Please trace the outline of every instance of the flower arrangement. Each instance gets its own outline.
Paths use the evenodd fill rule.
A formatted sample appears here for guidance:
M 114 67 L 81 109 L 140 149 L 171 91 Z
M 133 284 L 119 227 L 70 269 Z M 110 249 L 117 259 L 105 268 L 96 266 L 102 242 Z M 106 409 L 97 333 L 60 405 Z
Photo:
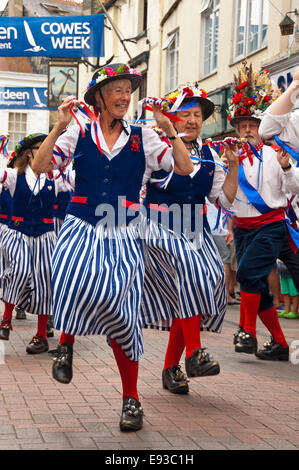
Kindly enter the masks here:
M 176 92 L 169 94 L 166 99 L 174 103 L 178 97 L 181 93 L 185 94 L 185 98 L 199 97 L 206 98 L 207 98 L 207 93 L 205 90 L 197 88 L 198 87 L 185 87 L 180 89 Z
M 121 74 L 128 74 L 137 75 L 141 76 L 142 75 L 138 70 L 134 69 L 131 68 L 126 65 L 122 64 L 115 72 L 111 67 L 104 67 L 99 73 L 96 79 L 92 80 L 89 84 L 87 88 L 88 89 L 89 89 L 94 85 L 95 85 L 108 78 L 108 77 L 112 77 Z
M 251 64 L 247 67 L 246 61 L 237 75 L 234 75 L 234 79 L 231 91 L 231 104 L 228 111 L 228 120 L 230 121 L 235 118 L 248 116 L 258 118 L 260 118 L 262 114 L 281 94 L 281 90 L 274 87 L 269 76 L 269 70 L 267 69 L 262 73 L 254 72 Z

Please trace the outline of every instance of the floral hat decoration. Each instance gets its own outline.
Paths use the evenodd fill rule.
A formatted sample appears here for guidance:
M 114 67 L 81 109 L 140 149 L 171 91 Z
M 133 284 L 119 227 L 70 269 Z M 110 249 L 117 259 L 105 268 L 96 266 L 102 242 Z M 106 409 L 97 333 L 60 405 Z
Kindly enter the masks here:
M 275 87 L 271 81 L 269 75 L 269 70 L 267 69 L 262 73 L 254 72 L 251 63 L 248 67 L 245 61 L 238 75 L 234 75 L 234 80 L 231 89 L 231 104 L 228 111 L 228 119 L 233 127 L 237 126 L 235 125 L 242 120 L 251 120 L 260 121 L 262 115 L 265 111 L 281 94 L 281 90 Z
M 44 141 L 47 136 L 47 134 L 39 133 L 34 133 L 36 134 L 31 134 L 25 137 L 15 145 L 15 149 L 13 153 L 12 152 L 12 157 L 19 157 L 22 152 L 28 149 L 31 149 L 36 143 Z
M 111 65 L 102 67 L 93 74 L 92 80 L 89 84 L 86 92 L 84 96 L 85 102 L 90 105 L 95 106 L 95 92 L 108 83 L 115 80 L 126 79 L 130 80 L 132 87 L 132 93 L 141 85 L 142 79 L 142 74 L 138 70 L 131 68 L 125 64 L 116 63 Z
M 166 100 L 172 102 L 173 106 L 170 107 L 170 112 L 171 112 L 187 109 L 189 103 L 195 100 L 199 102 L 202 108 L 203 114 L 203 120 L 208 119 L 213 113 L 215 108 L 214 104 L 207 96 L 207 92 L 203 89 L 198 88 L 197 84 L 194 86 L 186 86 L 180 87 L 178 91 L 170 94 L 166 98 Z

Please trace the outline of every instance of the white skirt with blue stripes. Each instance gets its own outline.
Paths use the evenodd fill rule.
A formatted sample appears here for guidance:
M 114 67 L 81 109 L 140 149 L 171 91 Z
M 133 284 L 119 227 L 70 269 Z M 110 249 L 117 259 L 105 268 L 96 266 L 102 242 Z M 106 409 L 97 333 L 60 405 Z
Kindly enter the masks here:
M 63 223 L 63 219 L 57 218 L 59 217 L 54 217 L 53 222 L 54 220 L 54 230 L 56 234 L 57 238 L 58 236 L 60 231 Z
M 138 227 L 114 227 L 106 229 L 102 226 L 95 227 L 88 223 L 68 214 L 61 229 L 53 255 L 53 264 L 52 281 L 54 324 L 55 328 L 68 334 L 79 335 L 85 335 L 104 334 L 118 342 L 127 356 L 132 360 L 138 361 L 143 352 L 142 327 L 139 313 L 144 281 L 144 266 L 143 245 L 138 233 Z
M 1 244 L 1 250 L 3 257 L 0 276 L 2 283 L 2 296 L 4 301 L 17 305 L 30 313 L 41 315 L 48 315 L 52 314 L 51 273 L 51 261 L 52 255 L 56 241 L 56 236 L 54 231 L 48 232 L 38 237 L 31 237 L 23 234 L 16 230 L 6 228 L 2 235 Z
M 2 239 L 5 232 L 8 228 L 6 224 L 4 224 L 0 223 L 0 276 L 4 271 L 4 258 L 2 246 Z M 2 287 L 2 281 L 0 277 L 0 287 Z
M 165 330 L 169 330 L 174 318 L 188 318 L 201 314 L 202 316 L 201 329 L 207 331 L 220 332 L 227 307 L 227 302 L 223 264 L 211 234 L 208 230 L 204 229 L 202 242 L 199 249 L 183 235 L 180 236 L 152 223 L 148 227 L 145 243 L 145 271 L 144 292 L 141 307 L 142 322 L 144 327 Z

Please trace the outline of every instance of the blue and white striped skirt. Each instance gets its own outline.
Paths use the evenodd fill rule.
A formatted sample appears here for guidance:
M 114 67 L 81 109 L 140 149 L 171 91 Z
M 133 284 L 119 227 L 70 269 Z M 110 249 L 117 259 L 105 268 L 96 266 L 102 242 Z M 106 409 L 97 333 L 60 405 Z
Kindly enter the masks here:
M 0 276 L 4 271 L 4 258 L 2 246 L 2 239 L 5 232 L 8 228 L 6 224 L 1 224 L 0 222 Z M 0 277 L 0 287 L 2 287 L 2 282 Z
M 18 231 L 8 228 L 2 234 L 2 245 L 1 250 L 3 255 L 2 270 L 0 274 L 2 282 L 3 300 L 10 303 L 17 305 L 30 313 L 41 315 L 49 315 L 52 313 L 51 276 L 51 259 L 56 241 L 56 236 L 54 231 L 48 232 L 38 237 L 32 237 L 25 235 Z
M 57 218 L 59 217 L 54 217 L 54 230 L 57 237 L 58 237 L 60 231 L 63 223 L 63 219 Z
M 227 305 L 224 271 L 224 267 L 211 234 L 204 228 L 202 245 L 198 248 L 183 235 L 180 236 L 172 232 L 168 232 L 160 226 L 151 223 L 148 228 L 148 232 L 145 241 L 145 270 L 144 293 L 141 308 L 143 326 L 163 330 L 169 330 L 174 318 L 188 318 L 202 314 L 202 330 L 220 333 Z
M 52 281 L 54 324 L 55 328 L 68 334 L 79 335 L 105 334 L 108 338 L 112 338 L 119 343 L 126 355 L 132 360 L 138 361 L 143 352 L 142 327 L 139 313 L 144 281 L 144 265 L 143 246 L 136 227 L 113 227 L 105 230 L 102 226 L 96 228 L 84 221 L 68 214 L 60 232 L 53 256 L 53 266 Z

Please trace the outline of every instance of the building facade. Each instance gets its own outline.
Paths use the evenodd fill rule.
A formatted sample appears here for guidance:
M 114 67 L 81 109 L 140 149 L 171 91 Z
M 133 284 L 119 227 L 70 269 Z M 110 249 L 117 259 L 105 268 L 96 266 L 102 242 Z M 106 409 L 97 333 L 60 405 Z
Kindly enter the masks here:
M 106 14 L 105 43 L 105 58 L 101 60 L 102 65 L 112 58 L 113 62 L 125 62 L 138 69 L 144 76 L 143 88 L 134 96 L 130 113 L 131 118 L 135 117 L 138 99 L 145 96 L 164 96 L 186 83 L 198 83 L 199 87 L 204 88 L 216 105 L 216 111 L 203 128 L 203 136 L 215 136 L 228 135 L 233 132 L 226 118 L 226 110 L 229 97 L 230 84 L 244 61 L 251 62 L 255 70 L 270 69 L 271 78 L 283 89 L 291 82 L 294 69 L 299 64 L 299 0 L 211 0 L 108 0 L 100 2 L 96 0 L 92 7 L 99 6 L 94 11 Z M 298 12 L 288 14 L 295 22 L 295 34 L 288 36 L 281 36 L 279 25 L 286 13 L 295 10 L 296 7 Z M 82 94 L 90 78 L 92 70 L 85 68 L 81 75 Z M 92 4 L 92 0 L 87 1 Z

